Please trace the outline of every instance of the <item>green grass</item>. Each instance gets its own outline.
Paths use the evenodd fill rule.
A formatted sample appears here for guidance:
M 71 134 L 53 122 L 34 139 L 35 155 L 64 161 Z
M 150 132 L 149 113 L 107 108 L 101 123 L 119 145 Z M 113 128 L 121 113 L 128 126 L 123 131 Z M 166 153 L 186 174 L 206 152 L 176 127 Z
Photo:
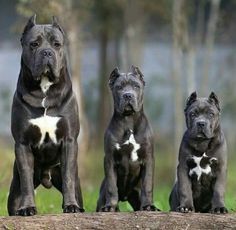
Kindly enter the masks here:
M 63 212 L 61 206 L 62 202 L 62 196 L 57 190 L 53 189 L 48 190 L 44 188 L 40 187 L 37 191 L 35 197 L 37 209 L 39 214 L 50 214 L 48 213 L 55 214 Z M 159 189 L 154 191 L 154 203 L 157 207 L 163 211 L 169 211 L 168 199 L 169 195 L 170 189 L 169 187 L 162 187 Z M 98 190 L 94 189 L 93 191 L 85 190 L 83 192 L 84 207 L 87 212 L 94 212 L 96 208 L 96 204 L 98 196 Z M 6 203 L 8 191 L 8 188 L 2 188 L 0 195 L 0 204 L 2 204 L 0 207 L 0 215 L 3 216 L 7 215 Z M 226 192 L 226 205 L 230 212 L 235 212 L 236 203 L 235 194 L 236 193 Z M 119 206 L 121 211 L 132 211 L 132 209 L 128 202 L 120 202 Z
M 92 151 L 86 155 L 86 159 L 84 161 L 85 168 L 81 174 L 81 184 L 83 193 L 84 207 L 87 212 L 91 212 L 95 211 L 97 199 L 98 197 L 100 184 L 103 178 L 103 153 Z M 175 177 L 175 158 L 171 154 L 159 153 L 156 157 L 156 164 L 154 198 L 154 204 L 163 211 L 169 211 L 168 199 Z M 8 191 L 12 174 L 12 168 L 14 157 L 12 150 L 7 150 L 0 153 L 0 216 L 4 216 L 7 215 L 6 203 L 7 201 Z M 62 205 L 62 195 L 55 189 L 46 189 L 41 186 L 36 190 L 35 198 L 37 209 L 39 214 L 60 213 L 62 212 L 61 203 Z M 236 169 L 235 165 L 236 157 L 231 156 L 229 159 L 228 175 L 227 190 L 225 198 L 226 204 L 230 212 L 236 212 Z M 127 202 L 120 202 L 119 206 L 121 211 L 132 211 L 132 209 Z

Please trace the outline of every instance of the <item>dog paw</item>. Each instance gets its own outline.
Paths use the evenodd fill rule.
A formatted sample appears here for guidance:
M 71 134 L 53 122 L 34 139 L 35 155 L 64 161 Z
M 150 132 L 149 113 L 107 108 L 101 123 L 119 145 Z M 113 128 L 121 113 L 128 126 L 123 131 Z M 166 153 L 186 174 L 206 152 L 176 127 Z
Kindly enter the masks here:
M 16 215 L 19 216 L 32 216 L 37 214 L 37 212 L 36 207 L 27 207 L 25 208 L 21 208 L 16 211 Z
M 79 207 L 76 205 L 66 205 L 63 210 L 64 213 L 75 213 L 84 212 L 85 210 L 84 209 Z
M 143 207 L 142 206 L 141 211 L 162 211 L 153 205 L 147 205 Z
M 210 212 L 213 214 L 224 214 L 228 213 L 228 211 L 226 207 L 217 207 L 213 208 Z
M 103 212 L 115 212 L 119 211 L 118 207 L 114 206 L 105 206 L 100 210 Z
M 189 213 L 194 211 L 194 208 L 192 207 L 179 206 L 177 209 L 177 212 L 185 213 Z

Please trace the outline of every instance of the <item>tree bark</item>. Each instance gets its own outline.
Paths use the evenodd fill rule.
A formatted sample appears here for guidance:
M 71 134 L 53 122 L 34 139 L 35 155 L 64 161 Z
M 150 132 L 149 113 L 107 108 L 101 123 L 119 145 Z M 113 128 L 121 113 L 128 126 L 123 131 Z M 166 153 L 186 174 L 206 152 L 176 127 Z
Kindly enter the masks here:
M 189 33 L 188 17 L 188 13 L 187 4 L 185 4 L 183 5 L 182 14 L 182 32 L 182 44 L 184 52 L 183 53 L 184 57 L 183 64 L 184 68 L 183 68 L 185 71 L 183 75 L 185 76 L 187 89 L 187 96 L 189 96 L 192 92 L 196 90 L 195 77 L 195 43 L 194 38 L 193 40 L 190 31 Z
M 77 101 L 79 109 L 80 129 L 80 133 L 78 139 L 79 152 L 78 157 L 80 166 L 84 165 L 84 159 L 86 155 L 88 147 L 89 132 L 88 125 L 84 109 L 81 82 L 81 62 L 82 44 L 82 40 L 80 30 L 80 25 L 78 22 L 77 12 L 74 12 L 73 7 L 73 0 L 67 0 L 65 3 L 67 10 L 71 14 L 68 13 L 64 15 L 67 31 L 67 36 L 69 44 L 69 55 L 72 79 L 73 88 Z M 85 177 L 85 172 L 83 167 L 79 167 L 79 173 L 81 178 Z
M 141 62 L 142 62 L 143 44 L 144 37 L 143 26 L 145 18 L 144 19 L 144 14 L 139 6 L 136 1 L 131 0 L 127 0 L 124 9 L 124 20 L 125 28 L 123 41 L 124 43 L 123 50 L 122 67 L 125 71 L 129 71 L 131 65 L 140 66 Z
M 0 229 L 4 229 L 8 230 L 15 229 L 29 230 L 42 229 L 115 229 L 149 229 L 170 230 L 174 229 L 176 230 L 181 229 L 202 230 L 217 229 L 221 230 L 228 229 L 235 229 L 236 223 L 236 214 L 218 215 L 193 213 L 191 214 L 183 214 L 171 212 L 170 213 L 150 212 L 133 212 L 125 213 L 119 212 L 121 213 L 95 213 L 73 214 L 49 215 L 41 215 L 30 217 L 0 217 Z
M 73 90 L 76 97 L 79 109 L 79 110 L 80 132 L 78 138 L 78 154 L 79 170 L 79 174 L 82 179 L 86 177 L 86 171 L 84 167 L 82 167 L 84 164 L 88 148 L 89 136 L 89 132 L 88 123 L 84 109 L 83 99 L 80 74 L 81 76 L 80 69 L 80 64 L 81 62 L 80 57 L 81 49 L 79 49 L 80 45 L 79 47 L 80 42 L 78 38 L 78 33 L 76 33 L 77 30 L 72 27 L 68 34 L 68 38 L 70 43 L 70 47 L 71 53 L 72 67 L 72 76 Z
M 184 16 L 184 12 L 185 0 L 176 0 L 174 1 L 172 17 L 173 35 L 173 42 L 172 59 L 173 63 L 172 70 L 173 90 L 174 114 L 174 150 L 177 154 L 179 148 L 180 140 L 181 137 L 183 133 L 183 105 L 181 85 L 182 80 L 181 76 L 183 75 L 182 64 L 183 55 L 182 51 L 183 41 L 183 32 Z
M 209 19 L 207 27 L 207 30 L 205 42 L 205 58 L 203 71 L 204 71 L 203 75 L 202 84 L 202 94 L 206 96 L 209 92 L 208 93 L 209 77 L 209 73 L 211 69 L 212 52 L 213 50 L 215 37 L 216 27 L 217 29 L 218 14 L 220 2 L 220 0 L 211 0 L 211 6 Z
M 99 98 L 97 112 L 98 110 L 97 119 L 98 117 L 97 124 L 97 130 L 96 135 L 95 133 L 97 139 L 96 142 L 100 144 L 103 140 L 103 135 L 106 127 L 107 127 L 111 112 L 110 109 L 110 99 L 108 88 L 108 79 L 109 79 L 107 67 L 108 59 L 107 55 L 108 53 L 108 48 L 109 34 L 107 28 L 104 27 L 100 32 L 99 43 L 99 50 L 100 48 L 99 55 L 99 69 L 100 67 L 99 74 Z

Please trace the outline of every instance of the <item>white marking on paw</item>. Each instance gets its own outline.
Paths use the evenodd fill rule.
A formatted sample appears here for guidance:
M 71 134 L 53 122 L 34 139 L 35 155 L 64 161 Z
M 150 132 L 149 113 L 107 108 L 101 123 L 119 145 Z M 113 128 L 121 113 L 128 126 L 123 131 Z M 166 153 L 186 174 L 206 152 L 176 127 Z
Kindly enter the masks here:
M 45 94 L 53 83 L 49 81 L 48 77 L 43 76 L 41 80 L 40 86 L 43 93 Z
M 207 157 L 207 156 L 205 153 L 200 157 L 193 156 L 192 158 L 196 164 L 197 165 L 196 167 L 191 169 L 189 173 L 190 177 L 191 176 L 194 174 L 198 175 L 197 176 L 197 180 L 199 180 L 200 179 L 202 174 L 205 173 L 205 174 L 209 174 L 211 171 L 210 163 L 206 165 L 205 169 L 204 167 L 203 169 L 200 165 L 201 160 L 203 157 Z M 218 160 L 215 158 L 214 158 L 214 159 Z M 212 157 L 211 160 L 213 159 Z
M 52 141 L 56 144 L 57 142 L 56 136 L 57 124 L 60 119 L 60 117 L 54 117 L 45 115 L 39 118 L 31 119 L 28 121 L 33 125 L 37 126 L 40 130 L 41 134 L 41 138 L 39 144 L 40 145 L 42 144 L 45 138 L 47 132 Z
M 133 149 L 131 153 L 131 160 L 133 161 L 137 161 L 138 159 L 137 149 L 138 151 L 140 148 L 140 144 L 136 142 L 135 138 L 134 137 L 133 132 L 134 131 L 130 130 L 131 132 L 130 136 L 128 140 L 124 142 L 124 145 L 132 144 L 133 145 Z

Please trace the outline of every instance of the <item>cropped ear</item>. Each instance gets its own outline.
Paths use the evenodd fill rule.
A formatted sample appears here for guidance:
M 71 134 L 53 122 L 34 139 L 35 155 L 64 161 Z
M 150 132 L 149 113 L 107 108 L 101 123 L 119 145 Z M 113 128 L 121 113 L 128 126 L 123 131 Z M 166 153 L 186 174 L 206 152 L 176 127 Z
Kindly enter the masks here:
M 215 104 L 215 105 L 220 112 L 220 107 L 219 100 L 215 93 L 213 92 L 212 91 L 208 98 L 208 100 L 211 104 Z
M 52 16 L 52 26 L 55 27 L 60 30 L 64 37 L 65 34 L 64 31 L 60 25 L 56 16 Z
M 131 67 L 131 71 L 135 76 L 139 77 L 139 78 L 143 84 L 144 85 L 145 85 L 144 76 L 138 67 L 137 67 L 133 65 Z
M 24 28 L 21 39 L 21 44 L 23 44 L 23 39 L 26 34 L 30 29 L 36 25 L 36 14 L 34 14 L 34 15 L 30 17 L 27 23 Z
M 118 67 L 116 67 L 111 73 L 109 79 L 109 84 L 110 88 L 112 88 L 116 80 L 120 75 L 120 73 Z
M 184 109 L 185 113 L 189 107 L 192 103 L 196 101 L 197 97 L 197 94 L 195 90 L 188 98 L 186 102 L 185 111 Z

